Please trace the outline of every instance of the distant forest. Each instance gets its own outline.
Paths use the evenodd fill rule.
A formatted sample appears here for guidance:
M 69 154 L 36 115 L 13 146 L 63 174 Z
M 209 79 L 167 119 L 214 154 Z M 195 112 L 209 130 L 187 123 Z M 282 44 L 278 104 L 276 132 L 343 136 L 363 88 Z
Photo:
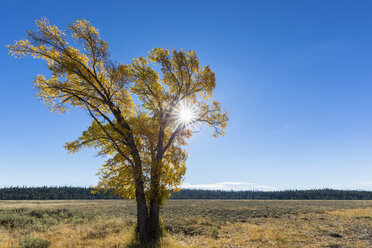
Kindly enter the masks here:
M 232 191 L 210 190 L 188 189 L 184 189 L 178 192 L 172 192 L 171 199 L 246 199 L 269 200 L 372 200 L 372 191 L 363 191 L 341 190 L 325 189 L 303 190 L 268 191 Z M 119 198 L 108 193 L 91 194 L 92 188 L 76 187 L 66 187 L 14 187 L 0 188 L 0 200 L 37 200 L 88 199 L 117 199 Z

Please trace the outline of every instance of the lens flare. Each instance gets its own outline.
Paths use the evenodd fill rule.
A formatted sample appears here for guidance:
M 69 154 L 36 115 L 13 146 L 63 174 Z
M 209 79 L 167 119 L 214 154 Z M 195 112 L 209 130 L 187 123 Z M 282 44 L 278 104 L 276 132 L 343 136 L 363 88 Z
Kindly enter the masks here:
M 198 111 L 196 107 L 191 103 L 186 101 L 181 101 L 176 108 L 174 112 L 174 116 L 178 125 L 182 125 L 183 128 L 188 128 L 186 129 L 192 128 L 192 127 L 195 123 L 198 117 Z

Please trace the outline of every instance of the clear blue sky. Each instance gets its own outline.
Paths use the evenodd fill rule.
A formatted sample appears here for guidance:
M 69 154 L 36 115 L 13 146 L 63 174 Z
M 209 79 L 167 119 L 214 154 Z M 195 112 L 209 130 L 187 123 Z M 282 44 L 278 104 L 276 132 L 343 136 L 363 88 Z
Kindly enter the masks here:
M 184 186 L 189 187 L 249 189 L 301 189 L 329 187 L 347 189 L 372 189 L 372 1 L 134 1 L 1 1 L 0 14 L 0 77 L 1 87 L 0 108 L 0 186 L 70 185 L 85 186 L 95 185 L 97 181 L 96 173 L 103 159 L 95 157 L 95 151 L 85 151 L 71 156 L 63 148 L 65 141 L 74 139 L 89 125 L 90 120 L 85 112 L 74 110 L 66 115 L 51 114 L 34 96 L 32 80 L 37 74 L 48 73 L 43 61 L 30 59 L 18 60 L 8 55 L 6 45 L 25 37 L 26 30 L 34 29 L 34 20 L 45 17 L 58 26 L 66 26 L 77 19 L 86 19 L 101 30 L 101 36 L 109 42 L 112 58 L 119 62 L 129 63 L 132 58 L 146 55 L 146 51 L 155 47 L 195 49 L 202 65 L 211 65 L 217 76 L 215 96 L 230 114 L 230 122 L 225 136 L 217 139 L 210 137 L 211 131 L 206 128 L 191 139 L 188 149 L 189 153 L 188 166 Z

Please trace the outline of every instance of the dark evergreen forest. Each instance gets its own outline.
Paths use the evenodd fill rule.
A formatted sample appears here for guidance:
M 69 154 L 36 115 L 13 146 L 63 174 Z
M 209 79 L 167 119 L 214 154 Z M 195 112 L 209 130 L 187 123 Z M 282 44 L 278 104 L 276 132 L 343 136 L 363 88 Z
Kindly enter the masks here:
M 237 199 L 288 200 L 372 200 L 372 191 L 367 191 L 338 190 L 330 189 L 295 190 L 273 191 L 232 191 L 210 190 L 188 189 L 184 189 L 180 191 L 171 193 L 171 199 Z M 63 187 L 12 187 L 0 188 L 0 200 L 36 200 L 89 199 L 118 199 L 118 197 L 105 193 L 92 194 L 92 188 L 78 187 L 71 187 L 65 186 Z

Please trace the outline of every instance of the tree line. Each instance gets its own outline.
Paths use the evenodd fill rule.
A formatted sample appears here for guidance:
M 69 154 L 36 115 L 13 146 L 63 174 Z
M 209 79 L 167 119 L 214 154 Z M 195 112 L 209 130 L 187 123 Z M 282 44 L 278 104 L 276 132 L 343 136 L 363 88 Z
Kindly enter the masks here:
M 271 191 L 234 191 L 212 190 L 190 189 L 184 189 L 177 192 L 172 192 L 170 199 L 245 199 L 268 200 L 372 200 L 372 191 L 341 190 L 327 189 L 297 190 Z M 92 193 L 93 188 L 85 187 L 71 187 L 67 186 L 59 187 L 20 187 L 10 187 L 0 188 L 0 200 L 53 200 L 76 199 L 83 199 L 87 200 L 100 199 L 119 199 L 118 196 L 109 192 Z
M 344 190 L 324 189 L 300 190 L 294 190 L 272 191 L 234 191 L 212 190 L 189 189 L 185 189 L 178 192 L 172 193 L 171 199 L 244 199 L 267 200 L 372 200 L 372 192 L 370 191 Z

